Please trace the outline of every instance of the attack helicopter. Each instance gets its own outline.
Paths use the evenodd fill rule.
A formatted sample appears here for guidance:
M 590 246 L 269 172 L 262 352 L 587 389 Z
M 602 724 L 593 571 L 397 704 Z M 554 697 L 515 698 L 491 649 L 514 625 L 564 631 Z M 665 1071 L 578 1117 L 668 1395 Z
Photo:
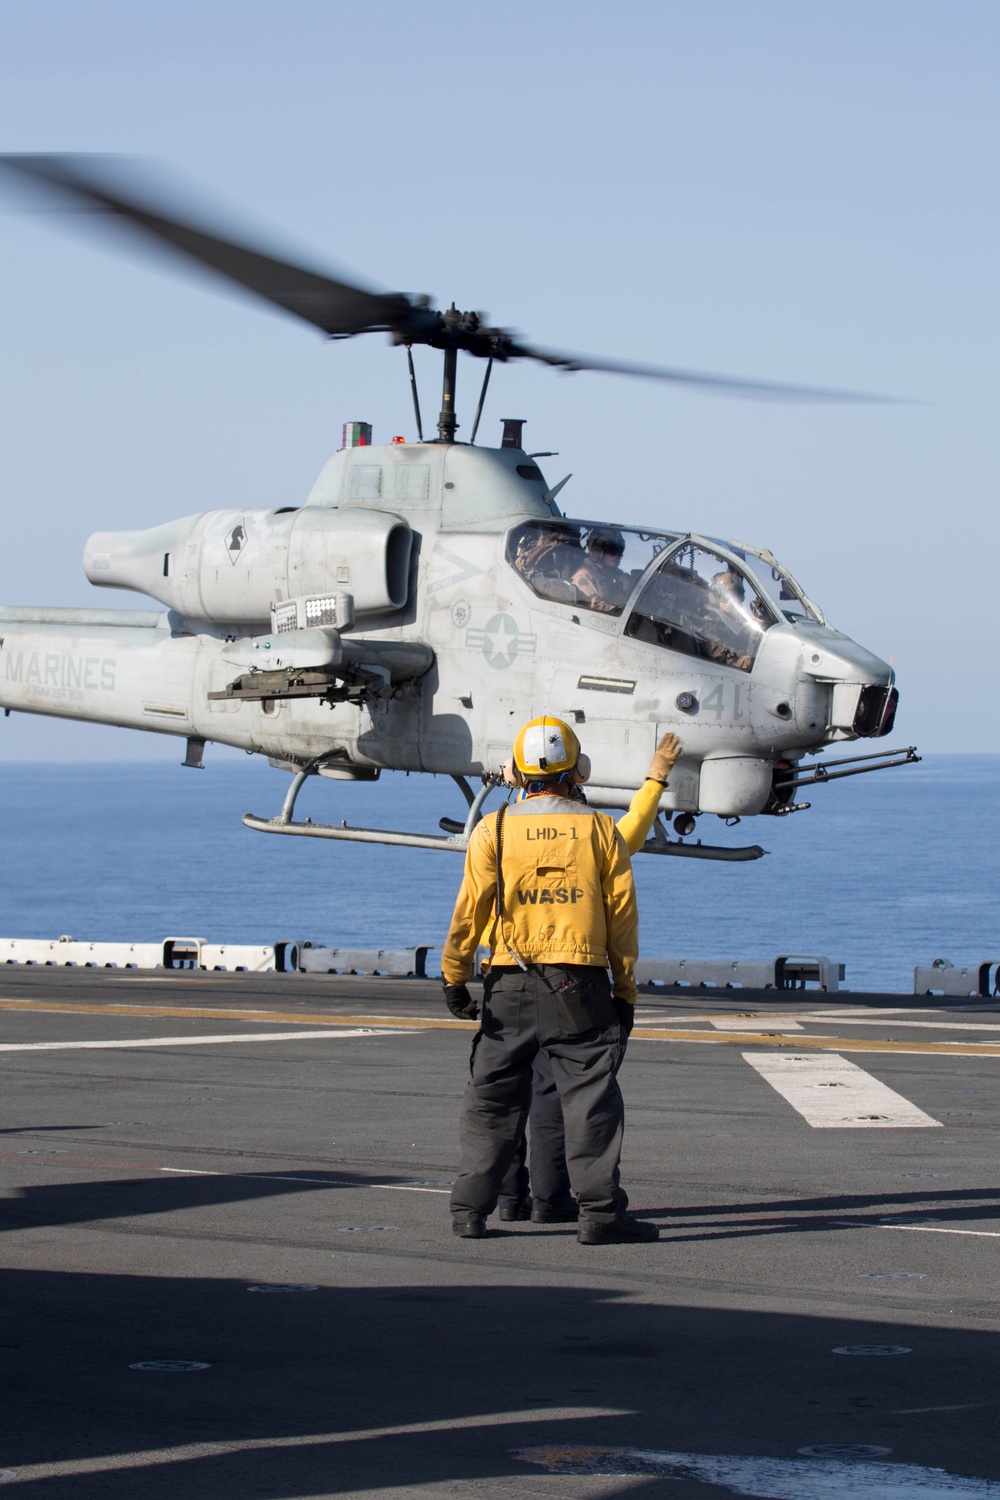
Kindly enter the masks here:
M 523 439 L 524 419 L 505 419 L 498 448 L 475 442 L 494 366 L 526 358 L 563 370 L 621 373 L 755 398 L 833 400 L 878 399 L 565 353 L 530 344 L 474 312 L 436 309 L 429 298 L 379 291 L 281 260 L 172 208 L 112 160 L 73 156 L 0 157 L 3 179 L 70 208 L 92 210 L 116 231 L 160 245 L 337 339 L 381 331 L 406 352 L 417 440 L 375 444 L 368 423 L 345 422 L 342 441 L 305 498 L 267 511 L 232 505 L 145 529 L 93 533 L 86 542 L 83 567 L 92 585 L 147 595 L 161 610 L 0 607 L 0 706 L 13 711 L 115 725 L 185 740 L 184 766 L 200 768 L 209 741 L 260 754 L 294 777 L 277 817 L 245 816 L 247 827 L 276 834 L 464 851 L 521 721 L 544 711 L 573 723 L 592 761 L 588 800 L 611 810 L 628 806 L 662 733 L 674 730 L 684 743 L 646 852 L 727 860 L 760 858 L 761 846 L 715 846 L 691 839 L 699 817 L 787 816 L 810 806 L 795 798 L 808 785 L 917 760 L 914 747 L 803 764 L 832 745 L 889 735 L 898 702 L 892 667 L 839 631 L 768 549 L 685 530 L 571 518 L 557 504 L 566 479 L 551 485 Z M 295 803 L 305 780 L 376 781 L 384 770 L 451 776 L 464 794 L 464 816 L 441 819 L 441 835 L 296 821 Z M 425 439 L 412 355 L 415 344 L 443 354 L 443 391 L 436 438 Z M 459 352 L 486 362 L 469 441 L 459 442 L 455 395 Z

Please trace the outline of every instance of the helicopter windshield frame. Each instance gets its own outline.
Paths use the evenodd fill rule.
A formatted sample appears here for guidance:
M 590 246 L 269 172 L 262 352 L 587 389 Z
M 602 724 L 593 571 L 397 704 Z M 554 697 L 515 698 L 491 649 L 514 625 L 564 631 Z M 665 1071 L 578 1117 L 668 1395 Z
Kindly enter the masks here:
M 717 542 L 713 545 L 726 547 L 753 575 L 767 597 L 778 609 L 780 618 L 789 623 L 794 624 L 804 619 L 829 628 L 829 622 L 824 613 L 807 595 L 787 568 L 778 561 L 769 549 L 754 547 L 733 538 L 727 542 Z M 793 601 L 801 606 L 802 612 L 787 609 L 783 606 Z M 763 564 L 763 570 L 754 564 Z

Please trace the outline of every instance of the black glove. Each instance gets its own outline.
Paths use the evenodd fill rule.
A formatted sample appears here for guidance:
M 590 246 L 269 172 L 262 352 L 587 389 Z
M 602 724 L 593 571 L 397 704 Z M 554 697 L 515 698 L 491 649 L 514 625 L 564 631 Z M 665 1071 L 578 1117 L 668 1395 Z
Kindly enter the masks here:
M 625 1032 L 627 1036 L 631 1034 L 635 1019 L 635 1008 L 633 1004 L 615 997 L 614 1002 L 619 1024 Z
M 451 984 L 444 980 L 443 985 L 445 1000 L 448 1009 L 455 1018 L 462 1020 L 476 1020 L 479 1014 L 478 1005 L 465 984 Z

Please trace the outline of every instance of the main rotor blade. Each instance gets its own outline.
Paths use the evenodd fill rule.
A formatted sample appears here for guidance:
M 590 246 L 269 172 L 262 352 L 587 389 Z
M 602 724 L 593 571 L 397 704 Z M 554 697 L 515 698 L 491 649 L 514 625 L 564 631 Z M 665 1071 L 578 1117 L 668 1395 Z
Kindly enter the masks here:
M 689 370 L 604 359 L 596 356 L 580 355 L 528 346 L 516 342 L 511 345 L 509 358 L 528 357 L 568 371 L 590 370 L 659 380 L 681 385 L 694 386 L 716 394 L 762 400 L 820 402 L 894 403 L 897 398 L 811 387 L 759 381 Z
M 760 400 L 879 403 L 894 399 L 867 394 L 744 379 L 723 375 L 607 359 L 526 345 L 505 329 L 483 327 L 477 315 L 434 312 L 424 301 L 401 294 L 379 292 L 287 261 L 206 224 L 197 213 L 175 212 L 166 191 L 133 159 L 117 157 L 0 154 L 0 174 L 64 207 L 82 209 L 116 229 L 130 233 L 228 281 L 336 338 L 374 331 L 389 331 L 396 343 L 424 343 L 443 350 L 458 348 L 474 356 L 499 359 L 530 358 L 556 368 L 624 374 L 684 385 L 719 394 Z
M 158 199 L 164 196 L 151 182 L 139 182 L 133 166 L 127 185 L 117 181 L 128 159 L 72 155 L 6 155 L 0 155 L 0 169 L 67 207 L 78 207 L 119 220 L 118 227 L 131 229 L 309 323 L 332 336 L 347 336 L 369 331 L 401 329 L 421 312 L 403 294 L 381 294 L 276 258 L 188 219 L 168 213 Z

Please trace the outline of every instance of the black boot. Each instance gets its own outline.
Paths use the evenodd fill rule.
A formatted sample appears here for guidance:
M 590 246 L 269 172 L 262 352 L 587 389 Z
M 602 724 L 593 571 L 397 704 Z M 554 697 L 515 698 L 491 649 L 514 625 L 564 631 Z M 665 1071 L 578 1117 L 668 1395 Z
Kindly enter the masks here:
M 589 1245 L 631 1243 L 656 1241 L 659 1237 L 659 1228 L 654 1224 L 640 1220 L 628 1214 L 624 1214 L 613 1220 L 607 1222 L 581 1217 L 577 1237 L 579 1243 Z
M 486 1220 L 483 1214 L 473 1211 L 463 1211 L 452 1214 L 452 1230 L 456 1236 L 464 1238 L 483 1238 L 486 1234 Z
M 529 1219 L 532 1215 L 532 1203 L 530 1198 L 517 1199 L 512 1198 L 499 1200 L 498 1216 L 501 1221 L 507 1222 L 524 1221 Z
M 573 1200 L 563 1203 L 532 1202 L 531 1215 L 531 1223 L 542 1224 L 565 1223 L 576 1222 L 579 1217 L 579 1207 Z

